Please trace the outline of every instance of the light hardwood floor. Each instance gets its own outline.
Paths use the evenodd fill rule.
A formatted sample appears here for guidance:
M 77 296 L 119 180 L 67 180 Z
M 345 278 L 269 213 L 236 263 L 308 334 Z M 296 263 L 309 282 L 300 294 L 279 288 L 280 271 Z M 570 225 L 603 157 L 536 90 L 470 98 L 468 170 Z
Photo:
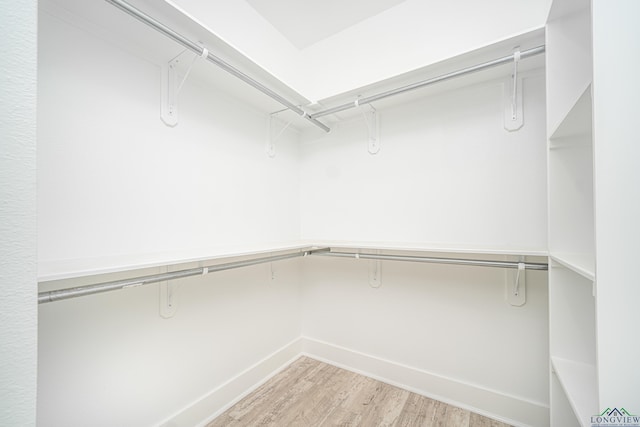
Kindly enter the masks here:
M 248 426 L 293 426 L 308 427 L 331 426 L 388 426 L 504 427 L 508 425 L 454 406 L 448 405 L 340 368 L 302 356 L 289 366 L 211 422 L 207 427 Z

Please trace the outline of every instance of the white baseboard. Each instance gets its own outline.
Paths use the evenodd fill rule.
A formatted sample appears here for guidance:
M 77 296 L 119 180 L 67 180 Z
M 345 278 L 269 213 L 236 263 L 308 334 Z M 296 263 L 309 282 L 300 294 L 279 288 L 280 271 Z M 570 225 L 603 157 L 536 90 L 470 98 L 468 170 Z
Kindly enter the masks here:
M 302 339 L 298 338 L 276 351 L 216 388 L 204 396 L 158 425 L 158 427 L 202 427 L 246 396 L 290 364 L 302 354 Z
M 162 423 L 157 427 L 202 427 L 246 396 L 290 364 L 299 357 L 303 355 L 361 374 L 410 391 L 520 427 L 549 427 L 549 407 L 543 404 L 460 381 L 321 341 L 306 337 L 301 337 L 291 342 L 224 383 Z
M 310 357 L 381 381 L 416 393 L 428 397 L 516 426 L 529 426 L 544 427 L 549 426 L 549 407 L 541 403 L 531 401 L 484 388 L 478 385 L 466 383 L 422 370 L 324 342 L 303 336 L 303 354 Z

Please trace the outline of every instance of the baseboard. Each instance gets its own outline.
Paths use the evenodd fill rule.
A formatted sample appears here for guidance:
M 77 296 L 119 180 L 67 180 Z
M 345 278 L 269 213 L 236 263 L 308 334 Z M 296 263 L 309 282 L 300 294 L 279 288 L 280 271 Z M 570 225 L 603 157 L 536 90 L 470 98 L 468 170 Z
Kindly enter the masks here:
M 256 363 L 180 411 L 158 425 L 158 427 L 202 427 L 239 401 L 301 356 L 303 342 L 302 338 L 298 338 Z
M 331 364 L 434 399 L 516 426 L 526 427 L 531 426 L 544 427 L 549 425 L 549 407 L 541 403 L 487 389 L 475 384 L 466 383 L 422 370 L 331 344 L 303 336 L 302 343 L 303 355 Z
M 158 425 L 158 427 L 202 427 L 246 396 L 302 355 L 379 380 L 434 399 L 519 427 L 549 427 L 549 407 L 543 404 L 485 388 L 476 384 L 467 383 L 328 343 L 306 337 L 301 337 L 284 346 L 234 377 Z

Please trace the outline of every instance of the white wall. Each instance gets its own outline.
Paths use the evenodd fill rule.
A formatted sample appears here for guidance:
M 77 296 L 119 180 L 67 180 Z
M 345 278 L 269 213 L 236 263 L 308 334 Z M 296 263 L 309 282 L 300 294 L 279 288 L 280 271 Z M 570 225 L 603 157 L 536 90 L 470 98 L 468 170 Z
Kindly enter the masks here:
M 251 245 L 296 239 L 299 235 L 297 146 L 294 133 L 285 134 L 279 143 L 277 156 L 272 160 L 265 153 L 267 116 L 216 90 L 189 79 L 179 95 L 180 123 L 172 129 L 160 121 L 160 68 L 58 19 L 47 13 L 41 13 L 40 29 L 39 106 L 39 229 L 39 262 L 120 255 L 132 255 L 167 251 L 176 252 L 205 248 Z
M 486 83 L 456 90 L 380 111 L 382 149 L 377 155 L 370 155 L 367 150 L 367 129 L 362 118 L 340 123 L 329 133 L 302 144 L 301 186 L 302 237 L 306 239 L 329 239 L 364 241 L 390 241 L 420 243 L 438 243 L 485 248 L 512 248 L 546 250 L 546 178 L 544 80 L 541 71 L 524 80 L 524 127 L 515 133 L 506 132 L 502 126 L 503 95 L 501 82 Z
M 232 271 L 221 272 L 200 278 L 180 280 L 176 291 L 177 311 L 173 318 L 165 319 L 159 316 L 159 291 L 156 285 L 41 305 L 39 334 L 38 425 L 42 427 L 69 426 L 147 426 L 156 425 L 185 409 L 271 354 L 298 338 L 300 334 L 300 301 L 298 264 L 293 260 L 277 263 L 275 280 L 271 280 L 270 265 L 260 265 Z
M 303 279 L 303 336 L 330 345 L 321 345 L 318 355 L 380 378 L 410 387 L 417 392 L 521 425 L 548 425 L 548 351 L 547 284 L 546 272 L 527 272 L 527 303 L 521 307 L 510 306 L 505 299 L 505 271 L 499 269 L 390 262 L 381 262 L 381 287 L 372 289 L 369 284 L 369 261 L 315 257 L 306 261 Z M 358 355 L 365 355 L 355 363 L 350 362 Z
M 367 152 L 367 130 L 361 118 L 338 124 L 332 133 L 305 141 L 302 146 L 301 202 L 303 238 L 314 240 L 396 241 L 427 245 L 435 243 L 461 247 L 546 250 L 546 170 L 544 70 L 536 70 L 524 79 L 525 127 L 511 134 L 502 128 L 503 94 L 500 82 L 482 83 L 380 110 L 382 150 L 374 156 Z M 306 337 L 387 362 L 389 366 L 402 366 L 441 377 L 451 384 L 468 384 L 515 399 L 505 404 L 482 402 L 469 393 L 416 385 L 416 390 L 512 420 L 520 424 L 541 425 L 548 423 L 548 375 L 547 288 L 546 274 L 528 273 L 527 304 L 519 309 L 505 303 L 505 271 L 491 269 L 419 265 L 387 262 L 382 263 L 382 288 L 373 290 L 368 284 L 367 261 L 324 259 L 311 259 L 304 267 L 304 288 L 303 333 Z M 328 359 L 341 361 L 340 351 L 326 350 Z M 400 377 L 391 369 L 386 379 Z M 382 375 L 375 368 L 366 373 Z
M 0 39 L 0 49 L 4 57 L 0 64 L 2 79 L 0 86 L 0 243 L 0 283 L 3 305 L 0 321 L 0 424 L 7 426 L 34 426 L 36 417 L 37 330 L 36 215 L 36 68 L 37 46 L 37 1 L 16 2 L 2 1 L 0 5 L 0 19 L 3 29 L 3 35 Z
M 188 80 L 180 96 L 180 124 L 171 129 L 160 122 L 160 68 L 45 12 L 40 18 L 38 156 L 38 239 L 40 262 L 130 254 L 132 258 L 149 252 L 195 250 L 201 247 L 243 246 L 297 238 L 299 234 L 297 145 L 295 133 L 287 133 L 279 142 L 275 160 L 265 154 L 266 115 L 249 108 L 216 89 Z M 40 306 L 38 400 L 38 425 L 43 426 L 146 426 L 160 423 L 300 336 L 299 315 L 298 267 L 295 261 L 278 263 L 273 281 L 268 264 L 179 282 L 177 314 L 171 319 L 160 318 L 158 285 Z M 112 275 L 85 279 L 90 282 L 115 279 Z M 79 281 L 58 282 L 54 287 L 71 286 Z M 35 305 L 35 288 L 30 294 Z

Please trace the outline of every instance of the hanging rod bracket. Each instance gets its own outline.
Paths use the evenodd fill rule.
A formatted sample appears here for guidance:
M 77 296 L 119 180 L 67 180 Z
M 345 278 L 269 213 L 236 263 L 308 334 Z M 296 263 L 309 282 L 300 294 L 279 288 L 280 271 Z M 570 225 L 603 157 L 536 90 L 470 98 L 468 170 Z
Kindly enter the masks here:
M 381 268 L 382 260 L 368 260 L 369 266 L 368 265 L 369 272 L 369 285 L 373 288 L 379 288 L 381 285 Z
M 522 89 L 523 85 L 523 81 L 522 77 L 518 76 L 518 65 L 521 59 L 521 53 L 518 47 L 513 51 L 513 70 L 511 75 L 504 84 L 504 129 L 511 132 L 521 129 L 524 124 L 523 93 Z
M 177 93 L 178 83 L 178 76 L 176 59 L 174 59 L 165 64 L 162 64 L 161 73 L 161 101 L 160 116 L 162 121 L 168 126 L 173 127 L 177 125 L 178 121 Z
M 273 113 L 269 115 L 267 125 L 267 135 L 266 146 L 265 150 L 270 158 L 275 158 L 276 154 L 276 143 L 282 136 L 292 123 L 293 119 L 286 123 L 285 123 L 278 119 L 277 114 L 279 113 Z M 278 131 L 276 124 L 278 121 L 283 122 L 282 126 Z
M 505 285 L 507 302 L 511 305 L 516 307 L 523 306 L 526 302 L 526 265 L 522 257 L 517 264 L 517 269 L 509 269 L 505 271 Z
M 185 54 L 187 51 L 186 49 L 162 66 L 161 71 L 161 119 L 167 126 L 173 127 L 178 124 L 178 100 L 180 92 L 190 73 L 196 61 L 200 58 L 206 59 L 209 53 L 205 47 L 202 47 L 202 52 L 193 56 L 189 64 L 185 65 L 188 61 Z
M 375 108 L 371 104 L 367 104 L 369 110 L 365 112 L 364 105 L 360 107 L 362 115 L 368 131 L 368 152 L 373 155 L 378 153 L 380 150 L 380 125 L 379 114 Z M 359 105 L 359 101 L 357 99 L 354 104 Z
M 177 290 L 178 286 L 176 282 L 167 280 L 159 283 L 159 313 L 162 318 L 167 319 L 174 317 L 177 310 Z M 168 267 L 164 266 L 162 269 L 162 273 L 168 273 Z

